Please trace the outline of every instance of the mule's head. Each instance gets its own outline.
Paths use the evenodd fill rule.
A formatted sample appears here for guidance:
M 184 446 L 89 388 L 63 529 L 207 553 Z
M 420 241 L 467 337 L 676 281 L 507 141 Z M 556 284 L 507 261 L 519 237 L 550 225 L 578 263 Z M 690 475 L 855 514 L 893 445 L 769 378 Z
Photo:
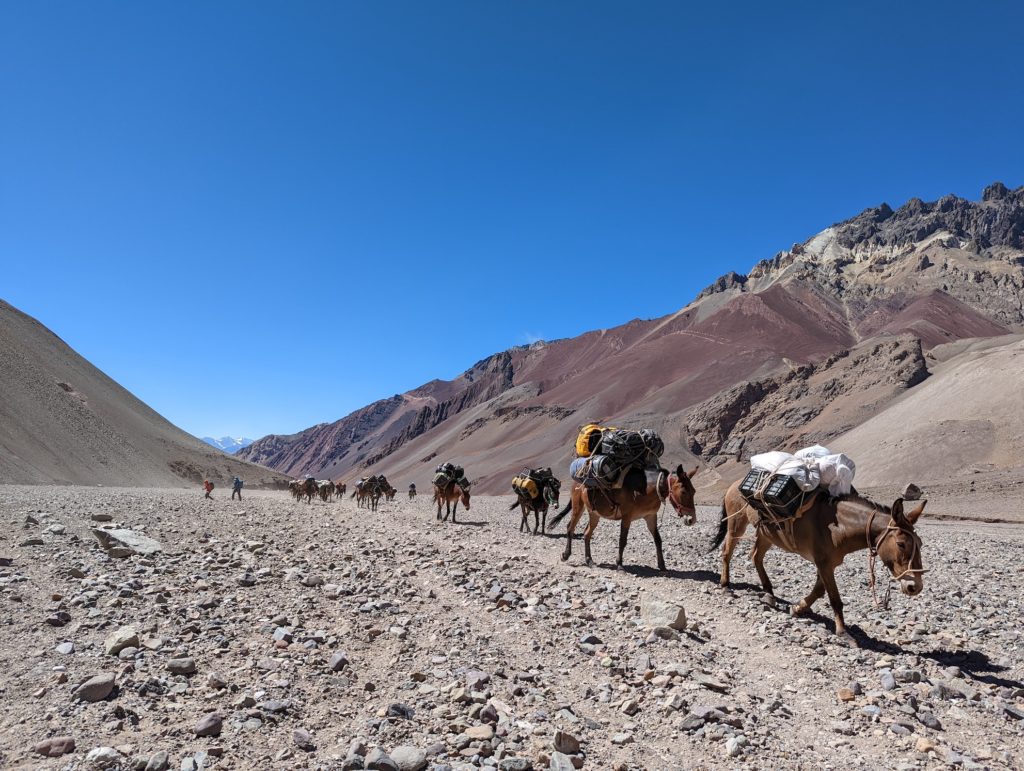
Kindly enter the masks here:
M 560 488 L 560 481 L 552 477 L 545 482 L 543 494 L 545 502 L 550 506 L 557 508 L 559 506 Z
M 896 500 L 892 507 L 892 512 L 887 531 L 882 536 L 877 546 L 878 557 L 899 583 L 901 592 L 908 596 L 915 596 L 921 593 L 923 586 L 922 572 L 921 540 L 914 530 L 914 526 L 924 511 L 926 501 L 922 501 L 911 511 L 905 512 L 903 498 Z
M 695 488 L 692 482 L 692 478 L 697 472 L 697 466 L 688 474 L 680 463 L 675 472 L 667 475 L 668 493 L 667 498 L 677 513 L 683 520 L 684 524 L 689 526 L 695 524 L 696 520 L 695 495 Z
M 460 496 L 460 500 L 465 510 L 470 510 L 470 490 L 472 483 L 467 480 L 459 484 Z

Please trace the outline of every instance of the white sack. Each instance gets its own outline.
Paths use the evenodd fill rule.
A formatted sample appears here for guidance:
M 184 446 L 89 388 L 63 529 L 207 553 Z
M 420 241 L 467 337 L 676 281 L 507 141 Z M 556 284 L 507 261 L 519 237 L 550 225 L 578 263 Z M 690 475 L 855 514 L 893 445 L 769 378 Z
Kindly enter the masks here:
M 807 460 L 801 459 L 791 454 L 779 451 L 774 451 L 753 456 L 750 461 L 752 469 L 767 471 L 773 474 L 782 474 L 792 477 L 799 487 L 805 492 L 813 490 L 820 485 L 820 474 L 815 461 L 811 459 Z
M 817 462 L 820 475 L 821 484 L 828 487 L 829 493 L 833 496 L 845 495 L 850 493 L 855 473 L 855 462 L 844 454 L 839 454 L 832 454 L 817 458 Z
M 832 455 L 833 453 L 827 448 L 819 444 L 799 449 L 794 455 L 799 458 L 818 458 Z
M 755 470 L 767 471 L 773 473 L 782 463 L 796 458 L 792 454 L 780 451 L 773 451 L 752 456 L 750 460 L 751 468 Z

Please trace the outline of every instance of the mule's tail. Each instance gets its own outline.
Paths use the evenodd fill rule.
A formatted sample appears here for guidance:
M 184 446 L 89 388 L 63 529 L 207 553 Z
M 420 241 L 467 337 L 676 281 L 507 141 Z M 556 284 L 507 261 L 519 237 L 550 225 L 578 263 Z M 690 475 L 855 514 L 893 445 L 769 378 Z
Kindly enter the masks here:
M 714 552 L 724 541 L 728 531 L 729 519 L 724 502 L 721 508 L 719 526 L 713 543 L 708 552 Z
M 512 504 L 509 509 L 509 511 L 515 510 L 515 509 L 520 507 L 520 503 L 518 499 L 517 500 L 517 501 Z
M 549 526 L 553 527 L 566 517 L 566 516 L 572 509 L 572 502 L 570 501 L 562 511 L 551 520 Z

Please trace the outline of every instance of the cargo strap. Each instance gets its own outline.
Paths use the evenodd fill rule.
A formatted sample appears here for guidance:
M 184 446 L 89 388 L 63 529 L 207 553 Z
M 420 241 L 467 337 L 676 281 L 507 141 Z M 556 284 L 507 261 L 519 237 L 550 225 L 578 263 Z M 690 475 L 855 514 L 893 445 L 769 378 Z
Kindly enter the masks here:
M 761 488 L 757 493 L 762 496 L 758 499 L 765 507 L 763 511 L 758 511 L 759 516 L 756 525 L 758 529 L 771 529 L 778 534 L 786 549 L 793 552 L 797 551 L 793 529 L 795 524 L 814 504 L 821 489 L 816 488 L 810 495 L 805 491 L 801 493 L 801 501 L 793 515 L 786 517 L 779 517 L 772 505 L 763 499 L 763 492 L 766 485 L 762 484 Z

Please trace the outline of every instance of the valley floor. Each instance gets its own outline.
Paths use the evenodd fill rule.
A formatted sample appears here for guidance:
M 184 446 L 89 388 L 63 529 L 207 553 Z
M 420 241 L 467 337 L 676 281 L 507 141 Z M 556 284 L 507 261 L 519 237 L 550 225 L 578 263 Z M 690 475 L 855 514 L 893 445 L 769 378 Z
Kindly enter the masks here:
M 857 648 L 833 640 L 829 606 L 822 600 L 818 616 L 798 620 L 765 604 L 745 554 L 736 555 L 731 592 L 717 586 L 718 557 L 708 553 L 718 511 L 704 507 L 694 528 L 665 511 L 661 519 L 669 572 L 657 575 L 651 538 L 642 524 L 632 531 L 624 571 L 613 570 L 618 525 L 603 522 L 594 536 L 595 568 L 582 566 L 582 541 L 567 564 L 560 561 L 564 537 L 518 534 L 518 512 L 509 512 L 510 497 L 477 499 L 457 524 L 437 522 L 427 497 L 384 504 L 376 514 L 357 509 L 351 500 L 298 505 L 283 493 L 247 491 L 241 504 L 220 490 L 207 502 L 199 491 L 0 486 L 0 728 L 0 767 L 22 769 L 161 768 L 164 752 L 172 769 L 359 769 L 351 745 L 367 758 L 377 746 L 394 755 L 394 768 L 445 768 L 572 768 L 551 746 L 559 730 L 559 746 L 586 769 L 1021 768 L 1024 762 L 1024 527 L 942 520 L 921 523 L 926 573 L 924 595 L 911 600 L 895 593 L 888 611 L 872 607 L 864 553 L 853 555 L 837 574 Z M 165 551 L 150 558 L 111 559 L 89 532 L 104 517 L 162 542 Z M 780 598 L 797 601 L 814 583 L 811 564 L 775 551 L 766 560 Z M 639 616 L 642 593 L 685 606 L 687 630 L 653 636 Z M 73 687 L 104 672 L 115 677 L 114 692 L 97 702 L 75 700 Z M 75 738 L 75 751 L 49 760 L 31 750 L 38 742 L 61 735 Z M 195 728 L 211 712 L 223 718 L 220 736 L 197 738 Z M 105 642 L 126 626 L 121 654 L 107 655 Z

